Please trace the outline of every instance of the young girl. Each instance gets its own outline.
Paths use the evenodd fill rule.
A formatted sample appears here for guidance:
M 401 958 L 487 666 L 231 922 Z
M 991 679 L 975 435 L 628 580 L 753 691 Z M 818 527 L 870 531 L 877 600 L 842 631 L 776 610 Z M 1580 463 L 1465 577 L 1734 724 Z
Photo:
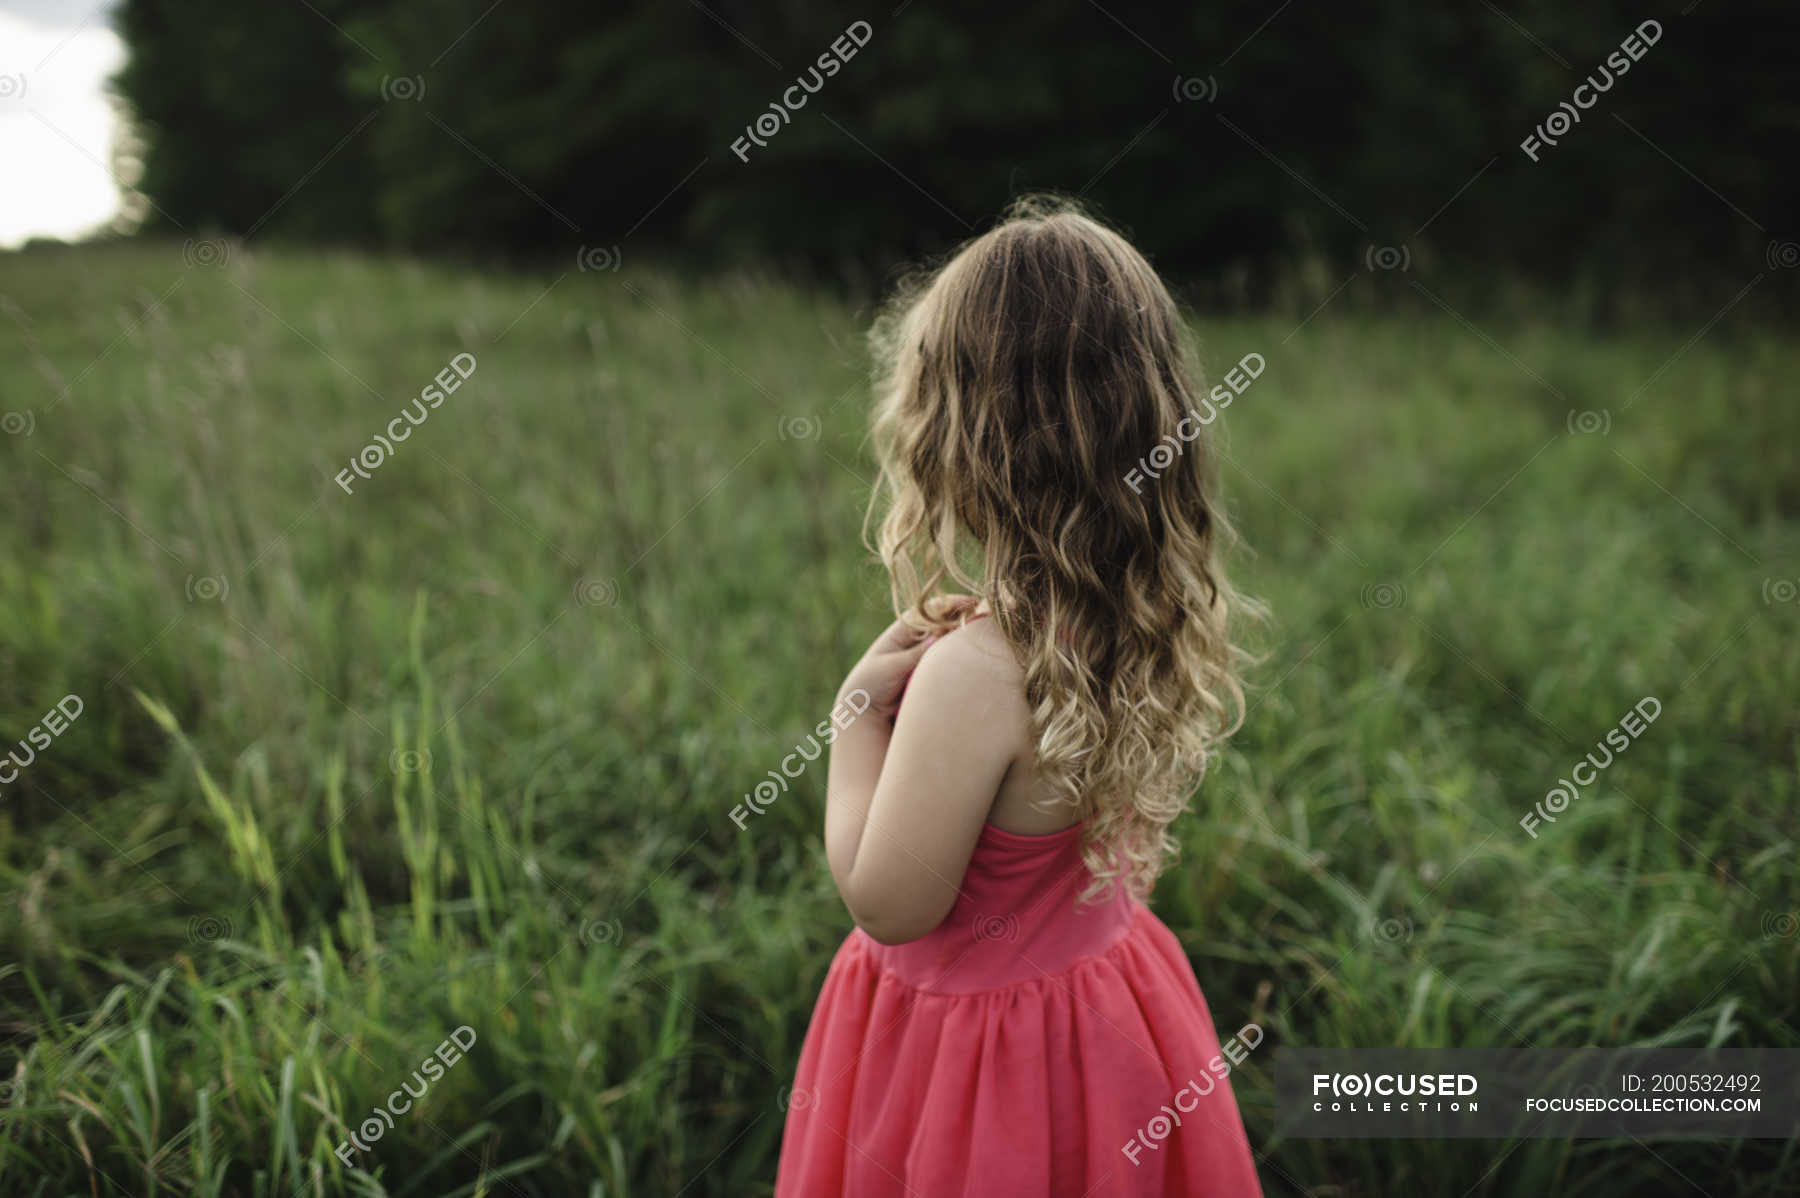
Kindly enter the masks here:
M 1197 384 L 1180 313 L 1151 267 L 1123 238 L 1066 206 L 1032 201 L 907 290 L 877 325 L 880 549 L 899 616 L 844 679 L 839 705 L 855 714 L 831 747 L 825 832 L 830 868 L 855 924 L 827 974 L 789 1095 L 778 1198 L 1260 1195 L 1257 1177 L 1210 1014 L 1179 942 L 1142 902 L 1175 847 L 1167 827 L 1185 808 L 1212 751 L 1242 716 L 1243 697 L 1227 625 L 1252 608 L 1227 585 L 1218 559 L 1231 533 L 1214 501 Z

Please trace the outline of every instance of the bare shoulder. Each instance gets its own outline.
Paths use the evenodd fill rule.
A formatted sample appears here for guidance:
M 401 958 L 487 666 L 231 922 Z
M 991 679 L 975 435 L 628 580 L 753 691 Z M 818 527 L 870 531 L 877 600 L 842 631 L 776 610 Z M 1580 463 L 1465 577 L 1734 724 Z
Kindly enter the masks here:
M 918 699 L 920 722 L 933 724 L 928 740 L 941 760 L 964 768 L 977 763 L 993 781 L 992 797 L 984 804 L 986 822 L 1020 835 L 1046 835 L 1062 831 L 1076 816 L 1039 775 L 1031 709 L 1024 692 L 1024 671 L 994 620 L 982 618 L 946 636 L 925 653 L 902 708 Z
M 959 718 L 983 720 L 982 731 L 992 734 L 1004 729 L 1017 735 L 1022 745 L 1030 730 L 1030 712 L 1024 696 L 1024 673 L 994 619 L 977 619 L 945 635 L 923 655 L 907 693 L 909 703 L 916 698 L 929 703 L 936 711 Z

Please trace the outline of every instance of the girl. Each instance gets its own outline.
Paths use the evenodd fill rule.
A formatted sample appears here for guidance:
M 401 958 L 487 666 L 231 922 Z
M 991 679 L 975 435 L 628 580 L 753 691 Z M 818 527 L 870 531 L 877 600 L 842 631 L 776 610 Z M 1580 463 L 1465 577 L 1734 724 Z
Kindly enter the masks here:
M 839 704 L 859 711 L 831 746 L 825 833 L 831 872 L 855 924 L 827 974 L 790 1093 L 776 1195 L 782 1197 L 1256 1195 L 1261 1193 L 1213 1024 L 1181 945 L 1142 902 L 1175 847 L 1167 827 L 1184 810 L 1212 751 L 1242 717 L 1241 660 L 1227 626 L 1256 609 L 1229 588 L 1218 561 L 1231 533 L 1214 501 L 1195 372 L 1178 308 L 1150 266 L 1123 238 L 1064 205 L 1032 200 L 910 288 L 876 324 L 879 545 L 899 616 L 844 679 Z

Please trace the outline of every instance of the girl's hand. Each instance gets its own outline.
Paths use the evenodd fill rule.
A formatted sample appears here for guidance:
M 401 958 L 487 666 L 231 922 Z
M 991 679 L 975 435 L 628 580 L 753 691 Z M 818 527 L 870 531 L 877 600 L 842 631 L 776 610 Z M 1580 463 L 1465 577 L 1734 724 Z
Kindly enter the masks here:
M 926 648 L 936 639 L 911 627 L 903 620 L 896 620 L 875 639 L 846 677 L 839 691 L 839 699 L 855 691 L 863 691 L 870 696 L 870 708 L 890 721 L 897 710 L 906 683 Z M 973 596 L 947 596 L 942 618 L 948 619 L 973 608 L 978 602 Z
M 868 708 L 891 723 L 906 682 L 932 638 L 910 627 L 903 621 L 896 620 L 872 643 L 846 677 L 838 693 L 840 704 L 846 696 L 861 691 L 869 696 Z

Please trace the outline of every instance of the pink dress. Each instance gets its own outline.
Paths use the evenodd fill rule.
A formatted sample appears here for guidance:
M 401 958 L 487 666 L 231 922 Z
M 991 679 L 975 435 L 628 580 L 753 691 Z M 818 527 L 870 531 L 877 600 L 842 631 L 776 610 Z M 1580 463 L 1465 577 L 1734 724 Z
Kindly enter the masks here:
M 858 928 L 844 941 L 829 970 L 806 1037 L 788 1104 L 776 1198 L 1122 1198 L 1126 1196 L 1256 1196 L 1262 1194 L 1210 1015 L 1179 941 L 1147 907 L 1120 892 L 1098 906 L 1075 907 L 1087 875 L 1079 853 L 1079 826 L 1046 836 L 1024 836 L 987 825 L 981 833 L 952 912 L 934 932 L 902 946 L 883 946 Z

